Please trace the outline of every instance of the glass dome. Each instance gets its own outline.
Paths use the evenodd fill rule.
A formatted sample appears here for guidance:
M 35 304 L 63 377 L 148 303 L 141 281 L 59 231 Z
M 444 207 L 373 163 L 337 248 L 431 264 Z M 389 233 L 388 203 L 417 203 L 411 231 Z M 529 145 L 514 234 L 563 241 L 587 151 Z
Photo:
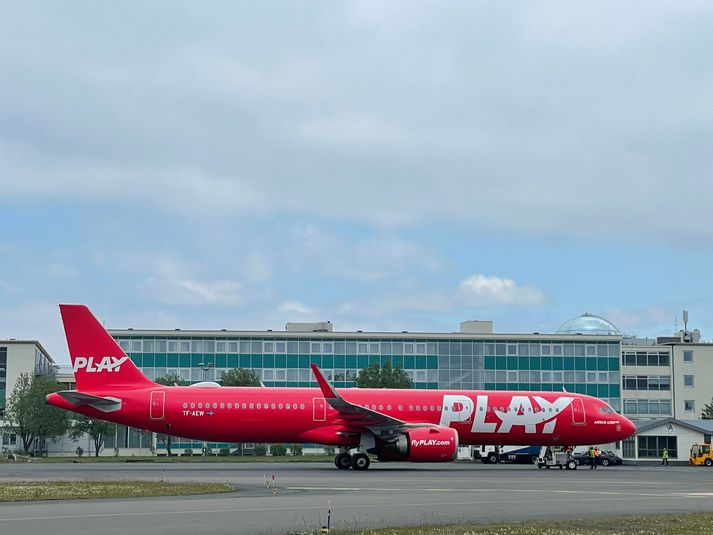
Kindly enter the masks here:
M 556 332 L 558 334 L 576 334 L 599 335 L 621 335 L 621 333 L 612 323 L 605 319 L 588 313 L 583 314 L 571 319 L 564 323 L 560 327 Z

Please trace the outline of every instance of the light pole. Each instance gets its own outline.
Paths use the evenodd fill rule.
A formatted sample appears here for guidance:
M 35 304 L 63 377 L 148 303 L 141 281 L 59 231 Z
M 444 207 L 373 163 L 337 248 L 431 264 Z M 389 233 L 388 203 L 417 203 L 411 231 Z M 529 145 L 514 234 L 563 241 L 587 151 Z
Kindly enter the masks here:
M 207 379 L 209 370 L 214 367 L 214 363 L 208 363 L 202 362 L 197 365 L 201 368 L 202 372 L 202 380 L 205 382 Z M 207 451 L 208 443 L 204 439 L 203 443 L 202 454 L 203 458 L 203 462 L 206 462 L 207 458 Z

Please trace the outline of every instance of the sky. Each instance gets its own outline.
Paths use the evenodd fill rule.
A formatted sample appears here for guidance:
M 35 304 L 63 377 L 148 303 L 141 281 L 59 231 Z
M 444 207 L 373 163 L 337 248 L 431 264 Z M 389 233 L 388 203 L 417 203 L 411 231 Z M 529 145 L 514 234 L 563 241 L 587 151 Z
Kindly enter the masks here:
M 586 311 L 603 316 L 628 335 L 671 335 L 685 308 L 704 339 L 713 339 L 713 31 L 713 3 L 702 1 L 566 2 L 331 1 L 271 2 L 124 2 L 3 0 L 0 11 L 0 338 L 38 339 L 59 363 L 69 362 L 57 303 L 86 303 L 108 328 L 283 330 L 287 321 L 332 321 L 336 330 L 455 332 L 463 319 L 493 320 L 495 333 L 553 332 L 567 320 Z

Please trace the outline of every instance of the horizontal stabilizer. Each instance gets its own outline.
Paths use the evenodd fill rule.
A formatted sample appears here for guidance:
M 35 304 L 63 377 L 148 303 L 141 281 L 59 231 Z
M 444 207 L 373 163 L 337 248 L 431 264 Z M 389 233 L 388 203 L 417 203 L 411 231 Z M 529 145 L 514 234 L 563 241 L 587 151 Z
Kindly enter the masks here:
M 97 396 L 73 390 L 61 391 L 57 392 L 58 395 L 70 403 L 76 406 L 89 406 L 106 413 L 120 410 L 123 402 L 119 399 L 111 397 L 105 397 Z

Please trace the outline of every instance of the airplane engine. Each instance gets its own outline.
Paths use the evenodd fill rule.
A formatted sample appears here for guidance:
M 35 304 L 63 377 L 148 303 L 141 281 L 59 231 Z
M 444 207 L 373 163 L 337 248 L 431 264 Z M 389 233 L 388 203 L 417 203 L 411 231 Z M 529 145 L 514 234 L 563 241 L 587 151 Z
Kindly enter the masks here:
M 380 460 L 420 462 L 450 462 L 456 458 L 459 443 L 457 431 L 451 428 L 441 427 L 417 428 L 406 432 L 395 441 L 379 449 L 377 453 Z

